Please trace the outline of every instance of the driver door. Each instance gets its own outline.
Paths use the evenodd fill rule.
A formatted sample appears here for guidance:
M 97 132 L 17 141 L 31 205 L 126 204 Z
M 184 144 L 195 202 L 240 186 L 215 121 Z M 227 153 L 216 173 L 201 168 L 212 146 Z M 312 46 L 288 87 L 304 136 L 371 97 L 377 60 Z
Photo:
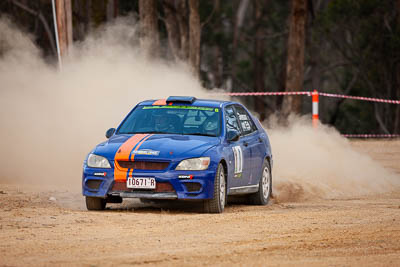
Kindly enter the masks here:
M 229 186 L 230 188 L 243 186 L 248 184 L 248 180 L 250 176 L 251 172 L 250 155 L 250 148 L 247 144 L 246 139 L 247 138 L 242 136 L 241 128 L 240 128 L 234 107 L 233 105 L 225 107 L 225 117 L 226 133 L 230 130 L 234 130 L 241 134 L 241 136 L 239 140 L 235 142 L 228 142 L 228 145 L 232 152 L 229 161 L 229 165 L 233 166 L 233 172 L 232 179 Z

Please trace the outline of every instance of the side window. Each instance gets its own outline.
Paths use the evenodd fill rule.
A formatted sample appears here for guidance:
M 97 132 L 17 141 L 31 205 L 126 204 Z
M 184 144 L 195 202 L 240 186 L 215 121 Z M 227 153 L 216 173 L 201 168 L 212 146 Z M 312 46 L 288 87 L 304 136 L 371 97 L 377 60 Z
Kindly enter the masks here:
M 233 106 L 229 106 L 225 108 L 225 119 L 226 127 L 227 131 L 231 130 L 235 130 L 239 132 L 240 134 L 240 128 L 239 128 L 237 119 L 235 115 L 235 110 L 234 112 Z
M 257 130 L 256 126 L 255 125 L 247 111 L 242 107 L 238 105 L 235 105 L 235 107 L 238 119 L 239 119 L 240 127 L 241 125 L 243 135 L 246 135 L 251 133 Z

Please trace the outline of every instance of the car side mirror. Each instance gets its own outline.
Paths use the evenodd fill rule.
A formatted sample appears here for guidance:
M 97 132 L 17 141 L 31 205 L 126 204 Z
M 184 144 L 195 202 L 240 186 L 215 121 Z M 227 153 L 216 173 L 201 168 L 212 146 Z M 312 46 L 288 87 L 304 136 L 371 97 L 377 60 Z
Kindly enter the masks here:
M 111 128 L 107 130 L 105 135 L 107 139 L 109 138 L 115 133 L 116 129 L 115 128 Z
M 230 141 L 235 142 L 239 140 L 240 138 L 240 134 L 239 132 L 234 130 L 231 130 L 227 132 L 227 140 Z

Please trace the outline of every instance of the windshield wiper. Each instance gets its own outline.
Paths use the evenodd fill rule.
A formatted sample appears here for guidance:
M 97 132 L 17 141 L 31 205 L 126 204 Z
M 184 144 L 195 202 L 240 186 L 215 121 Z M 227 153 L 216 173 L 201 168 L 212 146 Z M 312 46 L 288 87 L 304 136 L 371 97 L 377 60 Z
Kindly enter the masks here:
M 205 136 L 216 137 L 216 135 L 204 133 L 188 133 L 184 135 L 192 135 L 201 136 Z

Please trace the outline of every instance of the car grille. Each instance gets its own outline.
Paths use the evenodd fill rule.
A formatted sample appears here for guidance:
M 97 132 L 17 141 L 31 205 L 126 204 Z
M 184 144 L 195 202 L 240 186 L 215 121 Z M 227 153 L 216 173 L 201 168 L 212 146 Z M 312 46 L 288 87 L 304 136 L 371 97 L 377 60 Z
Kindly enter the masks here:
M 170 183 L 166 182 L 157 182 L 156 184 L 156 188 L 154 189 L 137 189 L 127 188 L 126 183 L 127 182 L 115 182 L 112 188 L 112 191 L 135 192 L 133 191 L 143 191 L 162 192 L 175 192 L 174 188 L 173 187 Z
M 118 164 L 121 168 L 139 170 L 164 170 L 168 167 L 169 163 L 170 162 L 164 162 L 144 161 L 118 161 Z

